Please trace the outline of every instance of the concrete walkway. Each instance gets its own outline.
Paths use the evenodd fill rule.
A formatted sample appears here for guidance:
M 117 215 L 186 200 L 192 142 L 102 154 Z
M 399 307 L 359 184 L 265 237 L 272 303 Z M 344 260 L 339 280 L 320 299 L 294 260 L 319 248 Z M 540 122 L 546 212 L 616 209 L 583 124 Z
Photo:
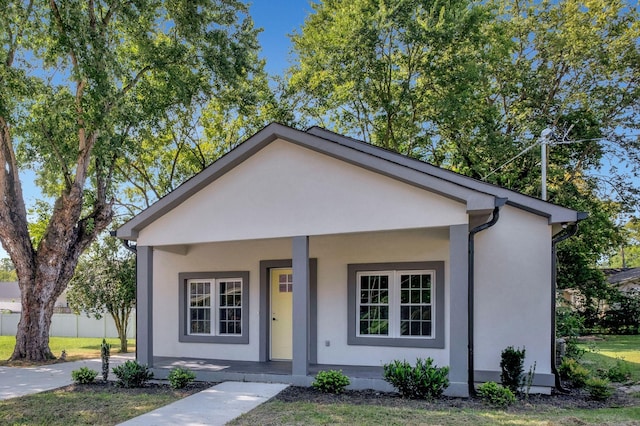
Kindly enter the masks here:
M 178 425 L 186 426 L 207 425 L 223 425 L 244 413 L 249 411 L 270 399 L 288 386 L 284 384 L 243 382 L 225 382 L 130 420 L 120 424 L 125 426 Z
M 2 400 L 45 391 L 69 385 L 73 382 L 71 372 L 85 366 L 100 372 L 102 367 L 100 358 L 99 359 L 87 360 L 68 362 L 32 367 L 0 367 L 0 400 Z M 126 360 L 134 358 L 134 354 L 117 354 L 110 357 L 110 369 L 125 362 Z
M 284 384 L 241 382 L 225 382 L 125 422 L 122 425 L 222 425 L 265 402 L 287 387 L 289 385 Z M 101 371 L 101 361 L 97 359 L 61 363 L 35 367 L 0 367 L 0 400 L 41 392 L 72 384 L 71 372 L 85 366 L 97 371 Z M 111 355 L 110 368 L 134 358 L 133 354 L 121 355 Z M 110 379 L 116 379 L 111 372 Z

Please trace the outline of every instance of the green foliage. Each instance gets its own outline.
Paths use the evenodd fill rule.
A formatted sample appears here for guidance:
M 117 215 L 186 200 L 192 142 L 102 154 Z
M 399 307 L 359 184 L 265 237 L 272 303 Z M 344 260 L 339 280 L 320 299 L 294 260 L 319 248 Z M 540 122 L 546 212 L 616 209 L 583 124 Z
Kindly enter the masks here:
M 494 382 L 486 382 L 478 387 L 478 394 L 484 402 L 492 406 L 505 408 L 514 403 L 516 399 L 513 392 L 508 388 L 502 386 Z
M 562 378 L 570 381 L 573 387 L 580 388 L 584 387 L 586 383 L 590 376 L 590 373 L 588 369 L 578 363 L 575 359 L 565 358 L 562 362 L 558 369 L 559 372 Z
M 106 313 L 110 314 L 114 321 L 120 340 L 120 352 L 127 352 L 127 331 L 130 315 L 135 306 L 136 298 L 135 257 L 121 246 L 119 240 L 111 237 L 105 237 L 102 241 L 94 243 L 79 263 L 74 276 L 70 283 L 67 293 L 67 299 L 71 308 L 77 313 L 82 312 L 99 319 Z
M 108 381 L 109 370 L 109 366 L 110 354 L 111 344 L 107 342 L 106 343 L 106 339 L 103 339 L 100 347 L 102 367 L 102 377 L 104 381 Z
M 640 218 L 636 217 L 633 217 L 625 224 L 622 230 L 624 239 L 622 245 L 616 253 L 608 257 L 607 264 L 609 268 L 640 267 Z
M 612 292 L 608 300 L 610 307 L 606 311 L 601 324 L 613 334 L 640 334 L 640 291 L 621 292 L 616 290 Z
M 574 338 L 580 336 L 584 331 L 584 319 L 576 312 L 571 308 L 567 306 L 559 306 L 556 310 L 556 336 L 568 339 Z
M 89 384 L 94 382 L 98 372 L 87 367 L 81 367 L 80 369 L 72 371 L 72 378 L 75 383 L 82 384 Z
M 139 364 L 136 360 L 129 360 L 124 363 L 112 369 L 118 380 L 118 385 L 125 388 L 134 388 L 143 387 L 147 381 L 153 378 L 153 373 L 149 370 L 148 366 Z
M 631 375 L 631 367 L 629 363 L 621 359 L 617 359 L 615 364 L 606 370 L 602 370 L 601 376 L 613 382 L 620 383 L 625 382 L 630 379 Z
M 168 376 L 168 378 L 170 385 L 173 389 L 182 389 L 195 380 L 196 376 L 193 372 L 186 368 L 179 367 L 171 370 Z
M 509 389 L 513 394 L 517 393 L 521 385 L 524 371 L 525 348 L 521 349 L 516 349 L 512 346 L 509 346 L 502 351 L 500 364 L 501 370 L 501 381 L 503 386 Z
M 157 134 L 165 127 L 163 121 L 202 107 L 202 101 L 215 96 L 219 87 L 232 87 L 256 68 L 258 44 L 257 33 L 245 4 L 238 0 L 201 0 L 196 3 L 185 0 L 141 0 L 133 2 L 32 2 L 0 0 L 0 95 L 0 160 L 7 175 L 0 182 L 0 196 L 4 201 L 0 207 L 0 237 L 17 269 L 19 279 L 41 289 L 36 296 L 24 291 L 23 299 L 30 298 L 30 309 L 40 311 L 45 318 L 51 315 L 46 308 L 65 290 L 81 254 L 111 222 L 114 215 L 115 202 L 122 194 L 120 190 L 129 180 L 128 170 L 121 167 L 128 154 L 138 151 L 137 139 L 141 133 Z M 46 336 L 48 330 L 37 329 L 49 321 L 29 321 L 20 322 L 14 358 L 44 359 L 52 357 L 45 338 L 31 340 L 31 350 L 26 349 L 27 336 Z M 35 183 L 44 195 L 33 216 L 25 202 L 18 172 L 29 169 L 35 174 Z M 162 154 L 165 145 L 152 143 L 156 138 L 150 137 L 144 149 Z M 47 274 L 36 273 L 44 268 Z
M 385 381 L 394 386 L 403 397 L 415 399 L 432 399 L 440 397 L 449 384 L 448 376 L 449 368 L 434 366 L 431 357 L 424 360 L 417 358 L 415 366 L 411 366 L 408 362 L 396 360 L 383 366 L 384 372 L 383 376 Z
M 340 371 L 332 370 L 322 371 L 318 372 L 312 385 L 315 388 L 323 392 L 337 394 L 342 393 L 346 387 L 350 384 L 349 378 Z
M 596 400 L 602 401 L 607 399 L 613 394 L 613 390 L 610 385 L 609 381 L 606 379 L 594 377 L 586 380 L 585 385 L 591 397 Z
M 17 276 L 14 265 L 9 258 L 2 258 L 0 261 L 0 282 L 12 282 L 17 281 Z

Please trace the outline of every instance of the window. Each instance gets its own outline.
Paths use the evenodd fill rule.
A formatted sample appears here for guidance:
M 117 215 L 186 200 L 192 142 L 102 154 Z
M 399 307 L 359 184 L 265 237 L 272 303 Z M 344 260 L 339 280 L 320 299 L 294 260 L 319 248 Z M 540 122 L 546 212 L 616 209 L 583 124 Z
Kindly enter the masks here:
M 293 286 L 293 279 L 292 274 L 280 274 L 279 277 L 279 292 L 282 293 L 288 292 L 292 292 Z
M 359 316 L 357 326 L 357 334 L 361 336 L 379 336 L 400 337 L 413 336 L 432 337 L 432 319 L 433 271 L 400 271 L 370 272 L 366 271 L 357 273 L 358 281 L 358 292 L 359 296 L 358 307 Z
M 248 343 L 248 272 L 211 272 L 207 273 L 179 273 L 179 280 L 181 284 L 180 295 L 180 331 L 179 340 L 185 342 L 234 343 Z
M 349 315 L 348 344 L 365 345 L 444 348 L 444 262 L 405 262 L 403 263 L 386 263 L 349 265 L 348 293 L 349 297 Z

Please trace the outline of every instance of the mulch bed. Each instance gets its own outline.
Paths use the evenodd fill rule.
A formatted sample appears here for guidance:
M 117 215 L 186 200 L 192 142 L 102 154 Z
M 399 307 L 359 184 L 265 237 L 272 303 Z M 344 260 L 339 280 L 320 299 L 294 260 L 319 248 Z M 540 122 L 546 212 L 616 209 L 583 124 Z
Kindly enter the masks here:
M 290 386 L 273 398 L 284 402 L 307 402 L 319 404 L 337 404 L 370 405 L 437 410 L 444 410 L 453 408 L 466 409 L 488 408 L 479 397 L 467 398 L 445 397 L 432 401 L 404 399 L 397 393 L 380 392 L 371 390 L 348 390 L 341 394 L 334 394 L 324 393 L 311 387 Z M 624 392 L 617 390 L 612 397 L 605 401 L 598 401 L 591 399 L 585 390 L 577 389 L 571 389 L 568 394 L 558 393 L 550 395 L 531 394 L 528 399 L 522 397 L 506 411 L 518 412 L 523 411 L 537 411 L 547 408 L 580 408 L 584 409 L 607 408 L 634 406 L 640 405 L 640 399 Z M 95 383 L 83 385 L 73 384 L 59 389 L 68 392 L 99 392 L 135 394 L 171 394 L 183 398 L 206 389 L 216 384 L 211 382 L 193 382 L 183 389 L 173 390 L 167 382 L 151 382 L 141 388 L 120 388 L 115 381 L 96 381 Z
M 404 399 L 396 393 L 379 392 L 370 390 L 356 391 L 348 390 L 341 394 L 335 395 L 321 392 L 313 388 L 291 386 L 280 393 L 274 399 L 286 402 L 307 402 L 321 404 L 338 404 L 371 405 L 439 410 L 444 410 L 452 408 L 463 408 L 472 409 L 487 408 L 480 398 L 463 398 L 445 397 L 432 401 Z M 621 391 L 617 391 L 613 396 L 606 401 L 597 401 L 590 398 L 587 392 L 583 390 L 573 389 L 568 394 L 538 395 L 530 395 L 528 400 L 521 398 L 513 405 L 506 410 L 511 411 L 535 411 L 546 408 L 583 408 L 587 409 L 635 406 L 640 404 L 640 399 L 636 398 Z

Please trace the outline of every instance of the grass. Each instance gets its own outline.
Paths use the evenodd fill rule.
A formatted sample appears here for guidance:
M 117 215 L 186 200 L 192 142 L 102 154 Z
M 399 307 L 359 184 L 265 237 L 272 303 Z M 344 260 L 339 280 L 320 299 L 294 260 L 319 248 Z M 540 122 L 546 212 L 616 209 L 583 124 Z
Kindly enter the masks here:
M 615 365 L 617 360 L 622 359 L 628 366 L 631 372 L 631 380 L 640 382 L 640 335 L 631 336 L 623 335 L 603 335 L 602 339 L 586 343 L 580 345 L 581 348 L 586 350 L 580 362 L 588 368 L 595 372 L 598 369 L 607 369 Z
M 50 348 L 54 355 L 58 357 L 64 349 L 67 354 L 67 361 L 73 361 L 83 359 L 100 358 L 100 345 L 102 342 L 102 338 L 81 338 L 59 337 L 50 337 Z M 12 355 L 15 344 L 15 336 L 0 336 L 0 365 L 6 365 L 6 361 Z M 118 353 L 119 343 L 119 339 L 115 338 L 110 338 L 106 341 L 112 345 L 111 351 L 112 355 Z M 130 353 L 135 351 L 135 340 L 130 338 L 128 348 Z
M 68 392 L 61 389 L 52 391 L 0 401 L 0 424 L 7 425 L 114 425 L 172 402 L 182 396 L 175 392 L 159 394 L 148 394 L 137 392 L 129 392 L 123 389 L 115 393 L 99 390 L 84 390 L 80 392 Z
M 361 425 L 370 424 L 403 425 L 435 424 L 440 425 L 530 425 L 638 425 L 640 420 L 640 407 L 632 407 L 609 409 L 545 409 L 538 412 L 513 412 L 489 409 L 475 410 L 467 409 L 429 410 L 410 408 L 377 406 L 371 405 L 329 404 L 317 404 L 306 402 L 285 402 L 273 400 L 234 420 L 229 425 L 331 424 L 348 424 Z

